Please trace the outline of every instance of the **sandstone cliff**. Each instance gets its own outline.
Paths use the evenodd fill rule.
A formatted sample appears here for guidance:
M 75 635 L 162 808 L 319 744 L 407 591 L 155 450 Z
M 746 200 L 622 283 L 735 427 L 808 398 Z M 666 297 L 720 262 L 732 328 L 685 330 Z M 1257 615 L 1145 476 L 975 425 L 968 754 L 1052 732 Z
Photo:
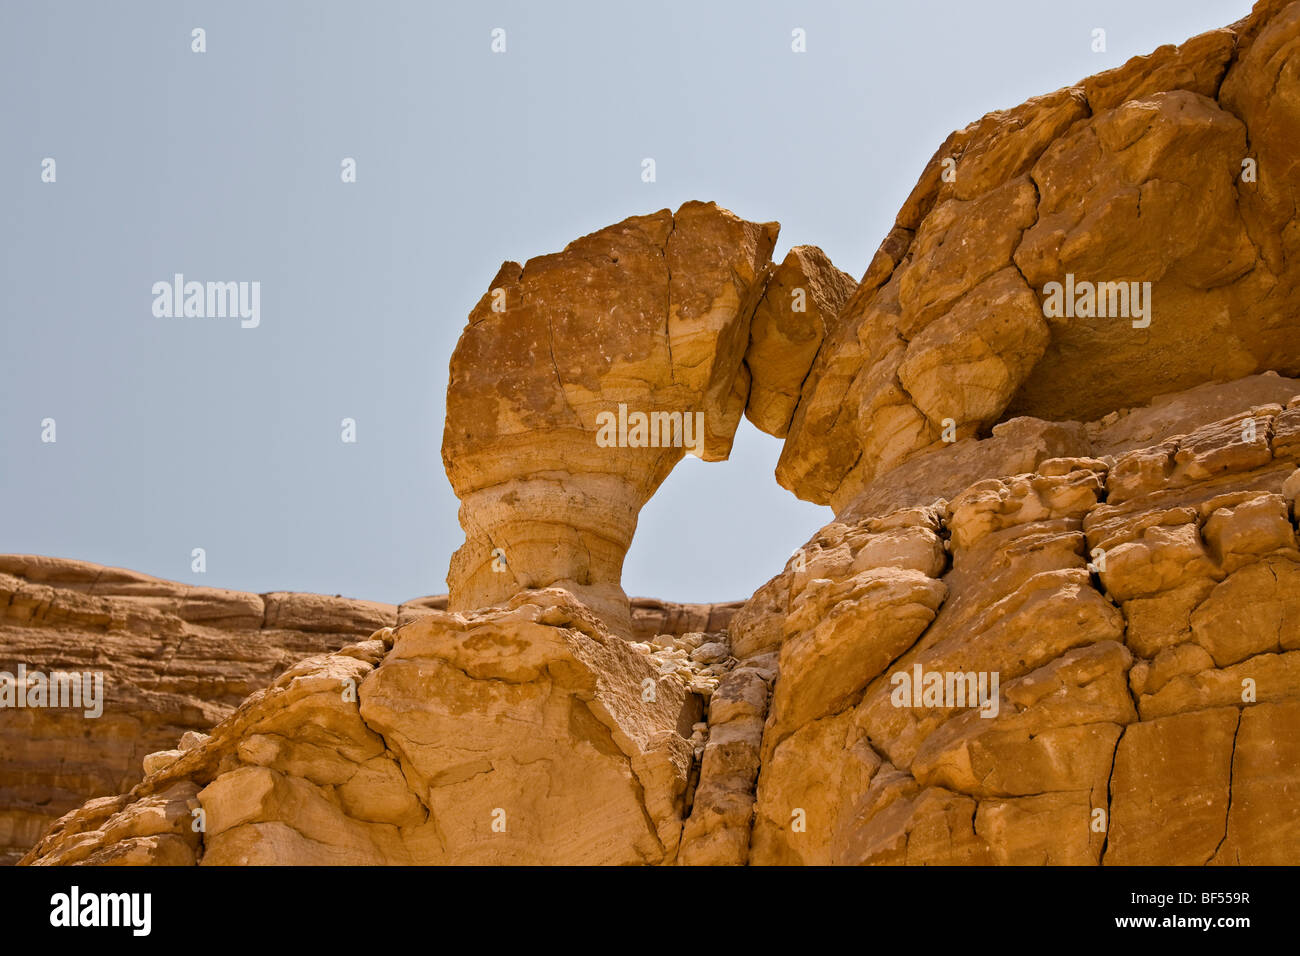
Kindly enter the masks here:
M 1264 376 L 1186 395 L 1089 430 L 1094 448 L 1154 430 L 1154 443 L 1102 458 L 1081 456 L 1043 460 L 1034 473 L 984 478 L 937 502 L 918 489 L 911 501 L 827 525 L 788 569 L 765 586 L 732 625 L 738 655 L 776 650 L 779 674 L 761 734 L 750 734 L 746 757 L 758 765 L 751 863 L 1293 863 L 1300 855 L 1296 730 L 1300 728 L 1300 604 L 1294 499 L 1300 488 L 1300 381 Z M 991 711 L 909 699 L 897 706 L 895 675 L 998 674 L 1000 698 Z M 1215 421 L 1202 410 L 1219 401 L 1242 410 Z M 721 814 L 709 829 L 735 830 L 737 822 Z
M 1247 19 L 976 122 L 943 143 L 856 286 L 813 246 L 770 261 L 778 230 L 702 202 L 631 218 L 522 265 L 505 263 L 472 313 L 451 362 L 443 451 L 467 540 L 451 561 L 448 603 L 293 664 L 184 746 L 149 758 L 139 784 L 66 814 L 25 857 L 27 863 L 752 863 L 1260 864 L 1300 862 L 1300 555 L 1296 535 L 1300 421 L 1295 138 L 1300 128 L 1300 4 L 1263 0 Z M 642 507 L 684 453 L 723 459 L 742 416 L 785 441 L 776 479 L 800 497 L 832 505 L 837 516 L 740 609 L 649 610 L 624 596 L 620 571 Z

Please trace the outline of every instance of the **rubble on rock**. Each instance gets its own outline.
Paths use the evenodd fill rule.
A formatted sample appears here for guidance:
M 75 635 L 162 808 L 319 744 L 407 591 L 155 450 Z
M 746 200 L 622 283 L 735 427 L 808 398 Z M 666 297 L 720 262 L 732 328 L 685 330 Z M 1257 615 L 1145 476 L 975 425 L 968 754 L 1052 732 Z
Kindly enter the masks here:
M 3 710 L 0 744 L 6 756 L 0 771 L 0 863 L 15 863 L 59 816 L 89 800 L 123 792 L 207 740 L 203 735 L 304 656 L 335 651 L 380 629 L 403 625 L 446 608 L 446 595 L 413 600 L 398 606 L 319 595 L 280 592 L 263 595 L 180 584 L 129 571 L 71 560 L 6 554 L 0 560 L 0 672 L 13 675 L 21 662 L 46 671 L 103 673 L 102 715 L 87 721 L 80 711 L 52 708 Z M 634 628 L 644 637 L 669 641 L 693 629 L 721 630 L 737 605 L 682 605 L 634 598 Z

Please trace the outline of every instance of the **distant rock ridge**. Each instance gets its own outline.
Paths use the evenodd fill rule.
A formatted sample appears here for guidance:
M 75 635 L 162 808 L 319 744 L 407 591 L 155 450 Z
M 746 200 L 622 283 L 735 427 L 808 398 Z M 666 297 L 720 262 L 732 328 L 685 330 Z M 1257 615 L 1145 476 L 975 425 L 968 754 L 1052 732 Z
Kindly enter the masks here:
M 208 731 L 303 656 L 332 652 L 383 627 L 396 627 L 446 608 L 446 594 L 422 598 L 395 605 L 290 591 L 258 594 L 183 584 L 88 562 L 28 555 L 0 555 L 0 673 L 16 674 L 19 663 L 38 671 L 103 672 L 105 698 L 102 716 L 87 721 L 79 710 L 52 708 L 0 709 L 0 752 L 0 864 L 15 862 L 56 818 L 86 801 L 127 790 L 141 779 L 146 755 L 171 748 L 186 734 Z M 640 638 L 722 629 L 741 602 L 728 605 L 679 604 L 634 598 L 633 625 Z

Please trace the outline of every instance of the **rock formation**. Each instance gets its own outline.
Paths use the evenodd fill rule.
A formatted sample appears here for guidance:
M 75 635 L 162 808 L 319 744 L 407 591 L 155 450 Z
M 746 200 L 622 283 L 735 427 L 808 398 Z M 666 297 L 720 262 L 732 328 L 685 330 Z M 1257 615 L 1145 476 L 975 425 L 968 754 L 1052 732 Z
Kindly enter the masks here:
M 552 589 L 521 594 L 502 608 L 462 615 L 441 611 L 292 666 L 203 738 L 158 760 L 143 781 L 125 796 L 101 798 L 65 817 L 33 852 L 44 863 L 196 862 L 217 863 L 658 863 L 673 859 L 680 837 L 681 815 L 704 686 L 690 691 L 682 656 L 612 636 L 564 590 Z
M 503 266 L 472 313 L 451 361 L 442 459 L 461 503 L 460 517 L 467 541 L 452 559 L 448 582 L 453 610 L 493 605 L 526 588 L 563 587 L 578 597 L 620 634 L 630 631 L 628 602 L 618 582 L 641 508 L 691 445 L 704 461 L 726 458 L 750 388 L 741 364 L 777 225 L 747 223 L 712 204 L 688 203 L 677 211 L 634 217 L 575 241 L 559 253 Z M 633 435 L 621 424 L 613 446 L 597 441 L 603 414 L 624 420 L 634 415 L 658 415 L 645 435 Z
M 319 595 L 280 592 L 262 595 L 185 585 L 89 563 L 24 555 L 0 555 L 0 672 L 14 676 L 20 664 L 31 670 L 103 674 L 102 714 L 85 720 L 84 709 L 14 708 L 0 711 L 0 864 L 16 862 L 55 819 L 88 800 L 130 790 L 150 766 L 159 766 L 179 747 L 190 748 L 253 692 L 260 691 L 303 656 L 335 651 L 382 628 L 402 625 L 446 607 L 446 595 L 417 599 L 398 606 Z M 682 605 L 635 598 L 633 605 L 633 631 L 641 641 L 724 630 L 738 605 Z
M 1300 4 L 1262 0 L 1247 19 L 976 122 L 941 145 L 857 286 L 811 246 L 771 262 L 777 225 L 749 223 L 709 203 L 628 219 L 522 266 L 507 262 L 474 310 L 452 359 L 443 450 L 467 539 L 450 564 L 450 600 L 290 666 L 209 729 L 145 759 L 139 783 L 65 814 L 24 858 L 30 864 L 102 863 L 1293 864 L 1300 861 L 1300 515 L 1300 363 L 1295 206 L 1300 170 L 1289 149 L 1300 128 Z M 741 416 L 784 440 L 778 482 L 837 515 L 742 606 L 679 607 L 627 601 L 619 577 L 640 509 L 686 451 L 723 459 Z M 635 432 L 631 414 L 700 422 L 696 443 Z
M 795 247 L 778 267 L 769 261 L 779 225 L 748 223 L 713 204 L 690 202 L 677 211 L 634 217 L 575 241 L 559 253 L 503 266 L 472 313 L 451 361 L 442 458 L 461 503 L 460 518 L 467 540 L 452 558 L 449 579 L 451 608 L 461 610 L 495 604 L 527 588 L 561 587 L 578 597 L 616 633 L 630 633 L 629 608 L 619 578 L 640 510 L 687 451 L 709 461 L 726 459 L 742 412 L 772 435 L 784 435 L 809 368 L 853 283 L 817 247 Z M 600 438 L 602 415 L 618 423 L 613 445 Z M 649 428 L 641 435 L 623 421 L 646 415 Z
M 99 672 L 104 674 L 102 716 L 86 720 L 81 709 L 5 709 L 0 725 L 0 862 L 16 861 L 55 818 L 89 798 L 121 792 L 140 780 L 142 760 L 151 752 L 173 747 L 184 733 L 209 731 L 246 697 L 302 656 L 331 650 L 399 621 L 398 607 L 317 595 L 284 593 L 261 595 L 177 584 L 126 571 L 81 562 L 22 555 L 0 555 L 0 671 L 15 675 L 20 664 L 37 671 Z M 421 612 L 418 603 L 400 609 L 403 621 Z
M 1204 408 L 1206 389 L 1088 428 L 1093 447 L 1108 448 L 1154 429 L 1152 444 L 1103 457 L 1052 458 L 1032 473 L 985 478 L 930 504 L 924 486 L 891 511 L 831 523 L 733 621 L 732 642 L 739 656 L 777 652 L 779 677 L 766 715 L 750 863 L 1293 863 L 1300 855 L 1299 771 L 1293 740 L 1300 725 L 1300 607 L 1294 501 L 1300 489 L 1300 381 L 1263 376 L 1213 390 L 1216 399 L 1244 410 L 1193 429 L 1183 417 Z M 898 674 L 998 675 L 1000 696 L 994 709 L 897 698 Z M 1289 399 L 1256 405 L 1262 392 Z
M 1269 1 L 1235 27 L 1205 34 L 1011 110 L 993 113 L 948 138 L 928 165 L 809 373 L 776 471 L 779 482 L 802 497 L 842 509 L 871 482 L 918 454 L 942 447 L 945 421 L 958 438 L 983 435 L 1005 415 L 1081 421 L 1208 381 L 1230 380 L 1263 370 L 1300 372 L 1300 342 L 1294 334 L 1297 236 L 1290 230 L 1298 172 L 1281 130 L 1293 136 L 1300 92 L 1295 61 L 1300 7 Z M 1045 317 L 1043 289 L 1068 277 L 1083 283 L 1149 283 L 1147 316 L 1105 314 L 1098 304 Z M 1124 291 L 1107 288 L 1107 306 Z

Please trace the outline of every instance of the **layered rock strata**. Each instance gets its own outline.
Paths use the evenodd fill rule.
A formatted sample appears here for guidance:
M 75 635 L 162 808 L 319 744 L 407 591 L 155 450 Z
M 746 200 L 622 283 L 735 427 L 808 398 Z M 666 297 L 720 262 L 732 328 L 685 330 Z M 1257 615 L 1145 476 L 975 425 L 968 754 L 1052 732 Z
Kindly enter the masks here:
M 249 694 L 263 689 L 303 656 L 335 651 L 384 627 L 399 626 L 446 608 L 446 595 L 422 598 L 396 605 L 293 592 L 258 594 L 180 584 L 121 569 L 70 560 L 23 555 L 0 555 L 0 672 L 16 676 L 20 665 L 27 671 L 102 674 L 98 716 L 86 718 L 87 708 L 17 708 L 10 701 L 0 716 L 0 864 L 16 862 L 57 817 L 91 799 L 124 792 L 140 781 L 156 752 L 169 752 L 228 717 Z M 738 605 L 676 604 L 638 598 L 633 601 L 634 632 L 643 641 L 672 639 L 693 632 L 721 632 Z
M 119 569 L 75 561 L 24 555 L 0 555 L 0 672 L 16 676 L 20 666 L 30 673 L 72 672 L 102 674 L 101 714 L 87 719 L 86 708 L 7 708 L 0 712 L 0 862 L 14 862 L 55 818 L 89 798 L 122 792 L 140 779 L 142 759 L 150 752 L 173 746 L 186 731 L 206 731 L 234 711 L 241 701 L 303 656 L 335 649 L 420 609 L 318 595 L 281 592 L 262 595 L 178 584 Z
M 1291 753 L 1300 722 L 1300 603 L 1294 498 L 1300 490 L 1300 399 L 1263 405 L 1115 456 L 1049 459 L 1032 473 L 979 480 L 948 499 L 836 522 L 821 531 L 784 573 L 765 585 L 732 624 L 737 655 L 778 654 L 779 675 L 765 719 L 750 863 L 1281 864 L 1300 860 L 1300 765 Z M 999 676 L 990 704 L 897 696 L 903 674 L 912 681 L 918 673 L 953 678 Z
M 477 863 L 661 863 L 675 857 L 692 754 L 690 737 L 701 711 L 673 661 L 658 661 L 608 631 L 564 590 L 546 590 L 519 596 L 502 609 L 464 614 L 438 612 L 291 667 L 190 748 L 169 754 L 128 795 L 98 800 L 64 818 L 27 858 L 45 864 L 139 862 L 184 864 Z
M 1115 455 L 1047 459 L 1032 473 L 979 479 L 951 497 L 830 524 L 721 631 L 630 642 L 614 634 L 562 589 L 530 591 L 491 611 L 431 611 L 409 623 L 292 667 L 216 727 L 146 761 L 147 777 L 125 796 L 97 800 L 64 818 L 27 858 L 38 863 L 741 863 L 1266 864 L 1300 860 L 1300 764 L 1291 753 L 1300 718 L 1300 599 L 1295 498 L 1300 489 L 1300 395 L 1171 433 L 1207 400 L 1203 389 L 1088 429 L 1099 443 L 1155 428 L 1154 441 Z M 970 700 L 897 698 L 898 674 L 972 675 Z M 1300 392 L 1300 382 L 1266 376 L 1239 384 L 1248 395 L 1264 382 Z

